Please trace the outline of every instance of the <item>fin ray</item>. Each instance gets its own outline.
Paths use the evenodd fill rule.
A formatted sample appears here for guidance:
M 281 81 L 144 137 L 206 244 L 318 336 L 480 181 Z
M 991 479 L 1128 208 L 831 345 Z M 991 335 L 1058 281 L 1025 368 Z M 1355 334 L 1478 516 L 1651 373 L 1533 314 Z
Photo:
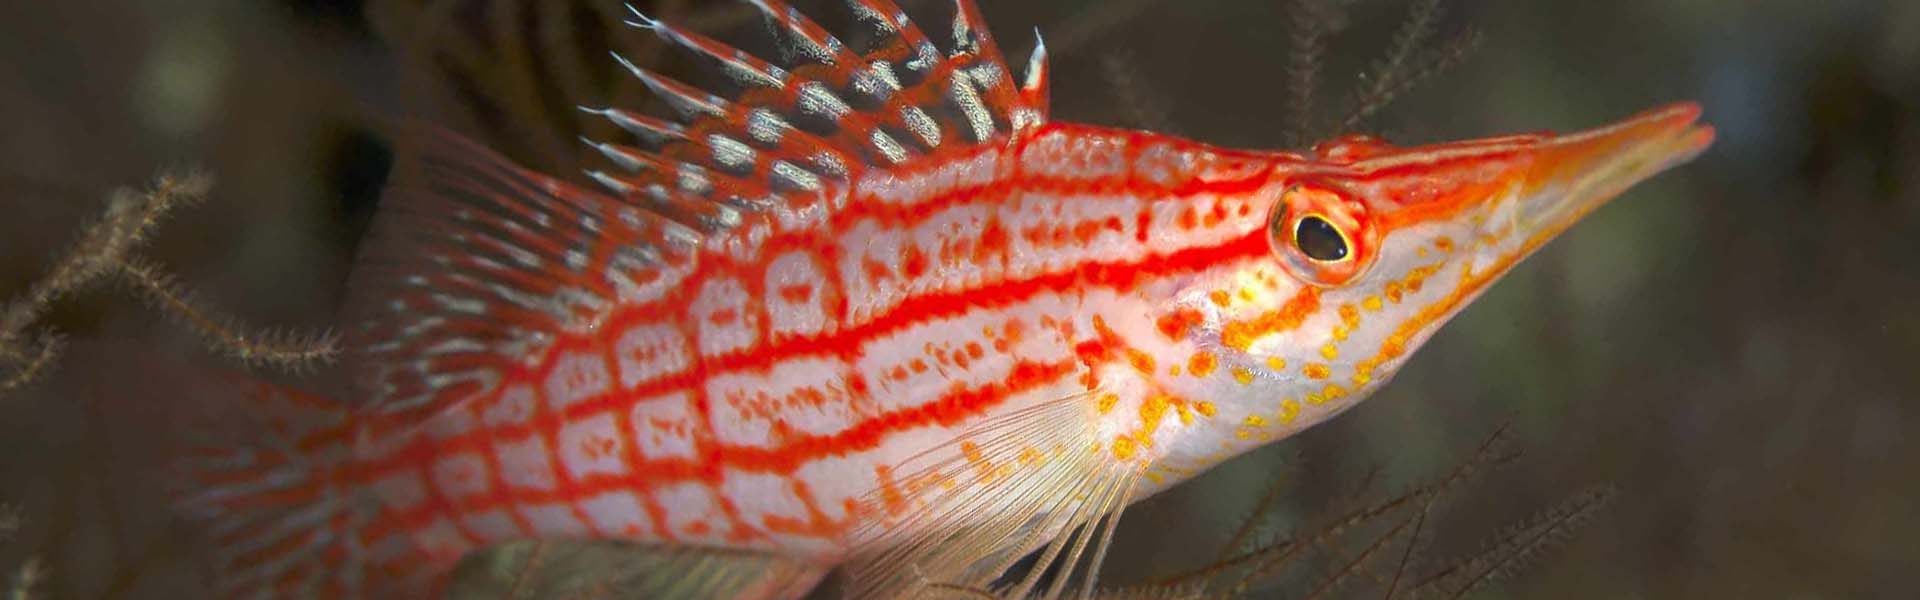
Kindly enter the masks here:
M 635 20 L 628 22 L 698 56 L 745 89 L 730 100 L 663 76 L 616 56 L 623 66 L 672 108 L 679 122 L 669 123 L 617 109 L 590 109 L 655 146 L 609 158 L 632 165 L 636 153 L 651 153 L 738 178 L 738 192 L 748 200 L 772 200 L 785 217 L 836 198 L 831 188 L 856 178 L 864 168 L 894 166 L 918 160 L 953 147 L 1001 142 L 1024 133 L 1046 119 L 1039 51 L 1029 65 L 1028 87 L 1017 87 L 972 0 L 956 0 L 952 49 L 945 55 L 891 0 L 847 0 L 857 19 L 878 29 L 882 39 L 877 48 L 859 54 L 782 0 L 749 0 L 771 23 L 788 50 L 787 65 L 778 65 L 726 44 L 647 16 L 629 6 Z M 620 194 L 669 181 L 663 171 L 608 186 Z M 708 201 L 735 199 L 725 194 L 708 194 Z
M 859 549 L 849 564 L 854 596 L 895 597 L 926 590 L 931 585 L 987 590 L 1028 554 L 1042 552 L 1040 562 L 1003 591 L 1020 598 L 1041 589 L 1042 577 L 1056 564 L 1062 569 L 1044 589 L 1043 597 L 1058 597 L 1077 575 L 1083 588 L 1091 590 L 1114 525 L 1130 500 L 1142 471 L 1139 463 L 1120 461 L 1097 442 L 1097 414 L 1091 393 L 1078 392 L 988 420 L 943 445 L 903 461 L 893 468 L 907 497 L 887 497 L 897 491 L 874 492 L 864 502 L 889 518 L 872 521 L 855 534 Z
M 507 370 L 564 331 L 590 323 L 611 304 L 646 295 L 647 284 L 682 268 L 704 234 L 648 207 L 604 196 L 525 170 L 446 131 L 414 126 L 403 132 L 400 158 L 349 284 L 349 300 L 343 316 L 348 328 L 348 361 L 360 389 L 384 413 L 406 424 L 491 388 Z
M 205 434 L 198 446 L 172 465 L 183 487 L 173 493 L 175 505 L 182 513 L 205 524 L 204 534 L 211 540 L 215 595 L 225 598 L 267 596 L 314 596 L 359 597 L 373 586 L 357 530 L 372 518 L 368 500 L 339 482 L 353 460 L 349 433 L 355 424 L 346 407 L 320 397 L 240 377 L 201 372 L 209 376 L 194 383 L 195 398 L 220 414 L 194 426 Z M 237 428 L 233 420 L 239 418 L 247 432 L 265 432 L 262 438 L 239 443 L 219 442 Z

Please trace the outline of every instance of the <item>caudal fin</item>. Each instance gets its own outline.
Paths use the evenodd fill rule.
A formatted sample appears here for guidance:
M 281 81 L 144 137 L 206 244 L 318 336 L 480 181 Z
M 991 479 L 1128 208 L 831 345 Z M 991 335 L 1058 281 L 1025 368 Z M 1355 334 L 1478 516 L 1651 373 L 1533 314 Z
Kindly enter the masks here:
M 265 383 L 225 377 L 211 393 L 235 400 L 221 403 L 216 429 L 208 429 L 208 440 L 233 438 L 236 432 L 249 437 L 251 442 L 209 442 L 188 452 L 177 462 L 177 504 L 186 514 L 206 522 L 215 590 L 219 597 L 362 597 L 366 589 L 363 553 L 354 532 L 365 524 L 367 512 L 345 474 L 352 460 L 350 437 L 352 418 L 344 408 L 327 399 Z

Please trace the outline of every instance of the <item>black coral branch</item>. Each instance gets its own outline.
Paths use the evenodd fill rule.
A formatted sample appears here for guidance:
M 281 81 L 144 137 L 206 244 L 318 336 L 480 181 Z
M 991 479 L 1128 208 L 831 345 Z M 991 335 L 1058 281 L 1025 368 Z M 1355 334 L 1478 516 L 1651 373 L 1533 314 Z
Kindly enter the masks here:
M 162 270 L 136 254 L 173 210 L 202 202 L 213 185 L 210 177 L 200 173 L 181 176 L 163 175 L 145 193 L 122 191 L 114 193 L 100 219 L 83 229 L 77 241 L 58 257 L 44 277 L 30 283 L 23 292 L 0 305 L 0 394 L 11 392 L 46 375 L 64 349 L 63 335 L 38 323 L 55 303 L 104 280 L 117 280 L 131 286 L 163 313 L 189 325 L 207 339 L 209 345 L 243 360 L 289 368 L 325 362 L 338 352 L 332 337 L 252 332 L 235 324 L 234 320 L 200 306 Z
M 1565 542 L 1616 496 L 1616 489 L 1610 485 L 1598 485 L 1573 494 L 1559 504 L 1506 529 L 1483 544 L 1483 550 L 1468 557 L 1458 560 L 1428 576 L 1414 588 L 1415 596 L 1461 598 L 1487 584 L 1504 579 Z
M 1341 131 L 1351 131 L 1406 92 L 1461 63 L 1481 41 L 1480 32 L 1473 30 L 1465 31 L 1436 47 L 1429 47 L 1444 11 L 1439 0 L 1416 0 L 1407 17 L 1393 37 L 1386 54 L 1372 64 L 1369 70 L 1361 75 L 1361 85 L 1354 95 L 1351 110 L 1339 125 Z

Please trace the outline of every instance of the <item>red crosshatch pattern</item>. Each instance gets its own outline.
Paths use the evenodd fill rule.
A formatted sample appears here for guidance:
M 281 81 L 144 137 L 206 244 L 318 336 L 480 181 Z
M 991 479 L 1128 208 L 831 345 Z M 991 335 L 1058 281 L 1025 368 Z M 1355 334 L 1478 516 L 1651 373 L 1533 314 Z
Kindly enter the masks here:
M 488 441 L 502 481 L 494 490 L 443 475 L 431 483 L 451 507 L 470 514 L 507 505 L 582 504 L 612 488 L 630 490 L 646 518 L 641 530 L 666 539 L 762 540 L 771 528 L 790 536 L 834 537 L 848 525 L 820 519 L 822 505 L 837 505 L 879 482 L 805 481 L 792 474 L 811 458 L 856 456 L 895 432 L 967 420 L 1003 398 L 968 407 L 949 402 L 989 388 L 1015 392 L 1057 385 L 1074 366 L 1024 361 L 1009 340 L 982 336 L 976 322 L 1012 331 L 1045 331 L 1040 319 L 1065 325 L 1077 320 L 1078 297 L 1095 288 L 1120 293 L 1158 278 L 1182 276 L 1234 257 L 1265 255 L 1266 247 L 1237 237 L 1160 238 L 1158 256 L 1106 254 L 1112 262 L 1096 262 L 1106 236 L 1123 248 L 1178 212 L 1158 205 L 1189 205 L 1197 197 L 1246 187 L 1229 180 L 1180 190 L 1150 188 L 1125 170 L 1099 178 L 1063 176 L 1064 168 L 1048 166 L 1046 179 L 1012 172 L 963 189 L 930 189 L 920 203 L 894 197 L 864 217 L 858 207 L 882 203 L 856 194 L 843 218 L 860 226 L 842 242 L 769 239 L 761 261 L 711 267 L 676 287 L 677 295 L 617 308 L 592 335 L 558 339 L 546 358 L 469 404 L 484 429 L 402 447 L 376 461 L 377 470 L 404 468 L 426 456 L 457 456 L 484 481 L 486 466 L 463 449 Z M 738 506 L 698 517 L 684 517 L 665 507 L 699 495 L 681 482 L 696 482 L 702 493 L 725 496 L 727 468 L 787 477 L 783 510 L 754 511 L 750 520 Z M 1111 136 L 1081 149 L 1108 148 L 1111 163 L 1129 161 L 1135 146 L 1159 141 L 1129 134 L 1066 130 L 1037 137 L 1046 141 L 1066 134 Z M 835 247 L 870 247 L 880 237 L 898 241 L 838 262 L 834 277 L 820 277 L 819 268 Z M 973 383 L 917 402 L 904 393 L 929 372 L 924 382 Z M 426 522 L 441 507 L 422 504 L 396 515 L 402 522 Z M 593 511 L 577 505 L 573 519 L 549 519 L 571 529 L 595 522 Z M 855 296 L 865 302 L 835 302 L 836 314 L 820 315 L 820 300 Z M 740 283 L 758 280 L 781 292 L 769 295 Z M 1063 359 L 1063 344 L 1035 347 Z M 1021 161 L 972 161 L 986 169 Z M 1061 143 L 1048 143 L 1048 160 L 1058 159 Z M 537 535 L 542 520 L 523 514 Z M 835 281 L 860 289 L 847 295 Z M 1156 152 L 1188 163 L 1193 157 Z
M 292 477 L 287 454 L 244 455 L 252 464 L 207 476 L 217 506 L 318 505 L 262 523 L 233 519 L 222 588 L 235 594 L 316 584 L 337 592 L 431 589 L 466 551 L 515 538 L 600 538 L 765 551 L 827 567 L 863 550 L 873 522 L 908 523 L 925 490 L 970 485 L 1047 463 L 1065 450 L 1023 439 L 984 450 L 970 428 L 1072 400 L 1079 410 L 1064 429 L 1085 473 L 1048 474 L 1057 483 L 1114 465 L 1147 495 L 1231 455 L 1338 414 L 1383 381 L 1418 344 L 1494 279 L 1595 206 L 1523 205 L 1523 200 L 1593 186 L 1600 200 L 1703 149 L 1713 137 L 1692 105 L 1669 106 L 1603 129 L 1566 136 L 1516 136 L 1401 150 L 1363 137 L 1324 143 L 1313 156 L 1220 149 L 1156 134 L 1047 122 L 1042 51 L 1017 86 L 970 2 L 960 1 L 955 51 L 945 56 L 888 1 L 855 0 L 883 33 L 878 48 L 859 56 L 779 1 L 757 0 L 807 62 L 787 71 L 640 15 L 638 25 L 707 56 L 750 89 L 729 101 L 624 64 L 682 117 L 677 123 L 616 109 L 593 111 L 660 147 L 592 144 L 622 171 L 589 173 L 618 199 L 528 172 L 442 135 L 398 176 L 355 279 L 365 384 L 381 402 L 356 414 L 303 394 L 273 398 L 311 419 L 291 452 L 325 468 Z M 1350 261 L 1304 263 L 1285 242 L 1301 214 L 1335 222 Z M 1069 481 L 999 495 L 1038 502 L 1087 501 L 1089 490 Z M 912 85 L 879 80 L 866 66 L 881 61 L 906 72 Z M 826 121 L 834 131 L 805 131 L 786 121 L 796 115 Z M 927 455 L 950 470 L 895 473 Z M 1092 531 L 1090 520 L 1053 524 Z M 1049 435 L 1025 424 L 1004 430 Z
M 894 436 L 963 424 L 1024 393 L 1077 387 L 1083 367 L 1067 342 L 1090 293 L 1126 294 L 1130 289 L 1268 252 L 1264 242 L 1226 234 L 1229 222 L 1181 224 L 1181 210 L 1254 185 L 1232 178 L 1174 188 L 1142 175 L 1222 161 L 1202 148 L 1131 133 L 1048 125 L 1024 145 L 979 149 L 955 162 L 988 174 L 934 168 L 893 171 L 872 195 L 855 186 L 846 205 L 823 229 L 776 234 L 753 256 L 703 254 L 701 269 L 656 296 L 613 307 L 592 331 L 561 335 L 540 358 L 444 418 L 478 423 L 368 457 L 367 472 L 403 479 L 429 463 L 433 473 L 399 496 L 420 499 L 390 503 L 376 532 L 393 532 L 451 547 L 474 547 L 506 539 L 583 535 L 787 549 L 827 558 L 846 551 L 859 497 L 882 486 L 876 470 L 901 458 L 879 452 Z M 806 468 L 821 459 L 842 465 L 831 469 Z

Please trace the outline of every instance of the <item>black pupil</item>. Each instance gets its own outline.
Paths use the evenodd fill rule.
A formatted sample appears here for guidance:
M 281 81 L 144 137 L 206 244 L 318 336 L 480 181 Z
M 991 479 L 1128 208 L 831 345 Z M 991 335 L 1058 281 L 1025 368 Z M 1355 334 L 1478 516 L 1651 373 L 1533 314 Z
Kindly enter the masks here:
M 1317 216 L 1310 216 L 1303 217 L 1297 224 L 1294 239 L 1295 244 L 1300 251 L 1310 258 L 1320 261 L 1336 261 L 1346 257 L 1349 250 L 1345 239 L 1332 224 Z

